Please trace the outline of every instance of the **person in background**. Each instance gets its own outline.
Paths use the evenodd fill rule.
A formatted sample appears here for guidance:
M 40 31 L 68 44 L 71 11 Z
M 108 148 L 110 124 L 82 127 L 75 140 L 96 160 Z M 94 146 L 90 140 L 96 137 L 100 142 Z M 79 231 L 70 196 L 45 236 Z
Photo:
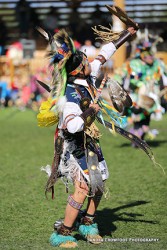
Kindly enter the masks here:
M 131 97 L 133 101 L 133 106 L 125 110 L 125 115 L 129 116 L 129 121 L 132 126 L 129 131 L 136 135 L 143 140 L 147 136 L 151 139 L 155 138 L 156 134 L 154 133 L 155 129 L 153 131 L 150 129 L 150 125 L 151 119 L 159 120 L 162 119 L 163 114 L 165 111 L 161 104 L 164 104 L 165 98 L 167 91 L 167 70 L 165 65 L 163 61 L 157 58 L 156 58 L 153 47 L 154 45 L 152 42 L 144 40 L 137 43 L 135 52 L 135 56 L 133 57 L 125 63 L 122 69 L 122 77 L 123 87 L 129 92 Z
M 21 38 L 28 38 L 29 28 L 30 28 L 31 12 L 31 8 L 29 4 L 26 0 L 19 0 L 16 6 L 16 10 L 15 8 L 16 14 L 16 18 L 19 23 L 20 35 Z
M 86 39 L 83 46 L 81 46 L 80 51 L 84 52 L 87 56 L 90 61 L 92 61 L 95 57 L 97 53 L 96 47 L 93 45 L 92 46 L 92 41 L 88 39 L 87 41 Z
M 5 23 L 1 17 L 0 18 L 0 25 L 1 29 L 0 36 L 0 55 L 5 55 L 5 47 L 7 40 L 7 28 L 5 24 Z

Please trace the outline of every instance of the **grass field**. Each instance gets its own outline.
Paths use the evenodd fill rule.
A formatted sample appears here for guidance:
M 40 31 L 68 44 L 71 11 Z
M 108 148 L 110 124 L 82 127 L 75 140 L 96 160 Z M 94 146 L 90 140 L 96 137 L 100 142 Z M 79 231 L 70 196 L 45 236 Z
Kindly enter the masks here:
M 53 229 L 53 224 L 55 220 L 64 216 L 64 210 L 68 194 L 66 194 L 64 184 L 59 180 L 55 187 L 55 200 L 46 199 L 44 193 L 44 188 L 47 178 L 45 174 L 40 171 L 41 166 L 45 166 L 51 164 L 53 155 L 53 138 L 54 128 L 41 128 L 37 127 L 36 115 L 32 110 L 27 110 L 23 112 L 19 111 L 14 108 L 0 110 L 0 172 L 1 180 L 0 184 L 1 198 L 1 231 L 0 249 L 5 250 L 16 250 L 21 249 L 26 250 L 30 249 L 49 250 L 54 248 L 50 246 L 48 240 Z M 92 245 L 80 239 L 79 242 L 79 249 L 110 249 L 117 250 L 132 249 L 163 250 L 167 249 L 167 176 L 163 175 L 161 169 L 154 167 L 148 157 L 141 150 L 132 148 L 129 142 L 119 135 L 114 136 L 106 130 L 101 129 L 103 136 L 101 142 L 103 150 L 110 172 L 110 177 L 106 184 L 109 191 L 108 199 L 103 198 L 97 213 L 97 219 L 101 234 L 104 238 L 105 242 L 99 246 Z M 152 121 L 151 127 L 158 129 L 160 133 L 154 141 L 147 141 L 154 153 L 157 162 L 161 164 L 167 172 L 167 115 L 165 115 L 163 120 L 158 122 Z M 156 242 L 141 242 L 141 240 L 151 239 L 152 237 Z

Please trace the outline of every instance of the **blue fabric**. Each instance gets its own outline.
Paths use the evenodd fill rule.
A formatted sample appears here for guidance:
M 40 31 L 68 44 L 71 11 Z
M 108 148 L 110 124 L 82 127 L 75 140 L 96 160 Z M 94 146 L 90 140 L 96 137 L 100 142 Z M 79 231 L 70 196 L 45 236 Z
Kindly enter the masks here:
M 52 246 L 59 246 L 60 244 L 68 242 L 68 241 L 73 242 L 77 242 L 77 240 L 72 236 L 65 236 L 61 235 L 56 232 L 52 233 L 52 234 L 49 240 L 49 241 Z
M 80 95 L 75 88 L 76 87 L 72 84 L 67 84 L 66 91 L 66 93 L 65 94 L 68 102 L 73 102 L 79 105 L 80 105 L 81 96 Z M 83 86 L 78 86 L 78 87 L 81 91 L 83 93 L 84 97 L 89 97 L 91 100 L 91 97 L 87 89 Z
M 77 160 L 82 170 L 86 170 L 87 168 L 87 160 L 85 155 L 84 142 L 84 132 L 82 131 L 74 134 L 66 133 L 64 130 L 64 139 L 75 144 L 75 148 L 73 152 L 74 153 L 72 153 Z M 78 92 L 75 88 L 75 87 L 72 83 L 68 83 L 67 85 L 65 94 L 68 102 L 72 102 L 75 103 L 80 106 L 80 102 L 81 98 L 82 98 Z M 100 146 L 96 145 L 96 147 L 95 148 L 94 144 L 90 144 L 89 146 L 91 150 L 97 154 L 99 162 L 103 160 L 105 160 L 104 159 Z M 85 97 L 89 97 L 91 100 L 91 97 L 87 89 L 83 86 L 79 85 L 78 87 Z M 69 152 L 67 152 L 65 156 L 66 161 L 68 161 L 69 157 Z
M 85 155 L 84 144 L 82 148 L 82 145 L 79 145 L 77 148 L 78 142 L 80 142 L 80 140 L 77 140 L 75 146 L 76 144 L 76 148 L 73 152 L 74 157 L 76 158 L 78 163 L 82 169 L 82 170 L 86 170 L 87 168 L 86 156 Z M 66 161 L 67 163 L 70 157 L 70 155 L 68 151 L 67 152 L 65 155 L 65 163 L 66 165 Z M 81 142 L 83 145 L 83 141 L 81 141 Z M 77 138 L 80 139 L 80 137 Z

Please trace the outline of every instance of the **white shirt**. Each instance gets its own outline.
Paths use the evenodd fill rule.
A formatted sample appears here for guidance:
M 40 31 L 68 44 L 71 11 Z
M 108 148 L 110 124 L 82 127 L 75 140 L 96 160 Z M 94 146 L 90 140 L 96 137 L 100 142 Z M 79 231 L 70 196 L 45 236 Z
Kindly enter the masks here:
M 75 103 L 71 102 L 66 102 L 64 107 L 62 115 L 61 115 L 58 127 L 61 129 L 66 127 L 69 133 L 74 133 L 82 131 L 84 127 L 84 122 L 82 118 L 80 116 L 82 112 L 82 111 L 79 106 Z M 105 45 L 103 45 L 99 53 L 99 55 L 103 55 L 106 60 L 106 61 L 113 55 L 116 50 L 116 48 L 112 42 Z M 90 63 L 91 67 L 91 75 L 95 81 L 96 78 L 102 65 L 100 61 L 97 59 L 96 59 Z M 77 79 L 73 82 L 76 84 L 84 86 L 88 86 L 86 80 L 81 79 Z

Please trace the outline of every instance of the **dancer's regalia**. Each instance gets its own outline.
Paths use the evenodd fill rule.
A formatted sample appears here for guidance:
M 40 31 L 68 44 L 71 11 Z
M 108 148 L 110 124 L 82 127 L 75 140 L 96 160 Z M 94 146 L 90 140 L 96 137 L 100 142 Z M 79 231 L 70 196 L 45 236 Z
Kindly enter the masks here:
M 75 182 L 83 183 L 89 188 L 88 197 L 92 198 L 95 202 L 99 202 L 102 195 L 105 190 L 104 182 L 108 177 L 108 170 L 99 142 L 100 133 L 95 123 L 95 119 L 109 129 L 113 129 L 118 133 L 132 141 L 147 153 L 150 158 L 154 159 L 147 144 L 134 135 L 127 132 L 123 129 L 126 119 L 120 115 L 118 111 L 122 111 L 123 106 L 129 107 L 132 104 L 131 99 L 125 91 L 118 84 L 107 77 L 98 78 L 99 71 L 102 64 L 109 59 L 119 46 L 123 44 L 132 34 L 127 30 L 116 34 L 110 31 L 105 32 L 105 37 L 107 32 L 111 42 L 103 46 L 99 54 L 91 64 L 91 72 L 88 76 L 81 74 L 89 65 L 85 54 L 75 49 L 72 39 L 69 37 L 65 30 L 61 30 L 51 38 L 43 29 L 38 29 L 50 43 L 51 49 L 49 54 L 53 71 L 53 79 L 50 85 L 39 82 L 46 90 L 50 92 L 50 98 L 42 104 L 38 116 L 39 126 L 46 126 L 57 125 L 54 138 L 55 148 L 54 156 L 51 173 L 46 185 L 46 192 L 51 191 L 54 196 L 54 185 L 59 178 L 62 178 L 68 190 L 68 182 L 76 183 Z M 55 231 L 51 236 L 50 241 L 53 246 L 63 246 L 65 247 L 76 246 L 75 238 L 71 236 L 72 229 L 61 223 L 55 223 Z M 97 225 L 93 220 L 93 215 L 86 214 L 82 219 L 78 229 L 81 235 L 91 242 L 96 243 L 102 239 L 99 234 Z M 104 100 L 99 96 L 105 83 L 110 86 L 110 95 L 115 107 L 112 107 Z M 79 202 L 70 194 L 67 201 L 69 207 L 75 212 L 80 210 L 83 204 Z M 101 109 L 98 113 L 95 108 L 91 106 L 91 103 L 98 103 Z M 137 26 L 130 19 L 129 23 L 137 29 Z M 97 81 L 100 82 L 100 88 L 96 88 Z M 106 121 L 103 116 L 105 114 L 110 120 Z M 99 34 L 104 38 L 103 32 Z M 97 29 L 95 33 L 99 33 Z M 116 8 L 117 11 L 121 9 Z
M 130 123 L 133 123 L 133 127 L 130 131 L 135 134 L 140 138 L 144 139 L 146 134 L 153 138 L 155 134 L 151 133 L 149 126 L 151 118 L 153 118 L 157 120 L 162 118 L 162 116 L 165 111 L 161 105 L 165 100 L 165 95 L 167 92 L 167 70 L 163 61 L 159 59 L 154 55 L 155 45 L 157 41 L 152 42 L 148 41 L 148 37 L 141 36 L 140 41 L 138 37 L 136 43 L 135 56 L 128 60 L 127 61 L 122 69 L 122 78 L 123 86 L 129 93 L 131 97 L 133 102 L 133 106 L 125 111 L 127 116 L 128 114 Z

